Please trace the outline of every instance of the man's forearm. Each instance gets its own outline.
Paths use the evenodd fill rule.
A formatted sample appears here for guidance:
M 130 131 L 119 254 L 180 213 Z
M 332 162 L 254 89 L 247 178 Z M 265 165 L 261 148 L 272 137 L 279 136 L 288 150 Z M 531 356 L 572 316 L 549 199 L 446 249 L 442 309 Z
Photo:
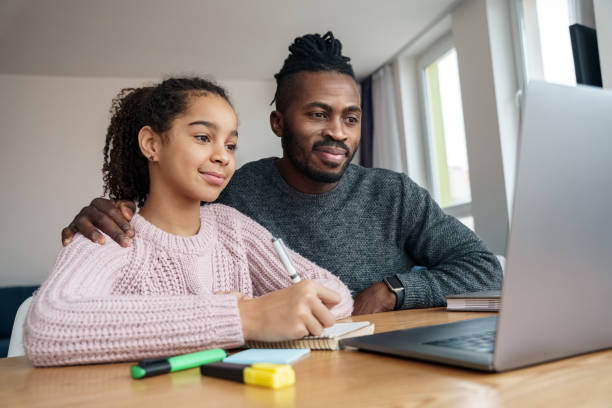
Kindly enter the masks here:
M 428 268 L 413 268 L 408 272 L 397 275 L 404 285 L 404 301 L 401 307 L 403 309 L 437 307 L 446 306 L 446 295 L 484 290 L 500 289 L 502 281 L 502 270 L 498 260 L 492 253 L 485 251 L 468 253 L 459 258 Z

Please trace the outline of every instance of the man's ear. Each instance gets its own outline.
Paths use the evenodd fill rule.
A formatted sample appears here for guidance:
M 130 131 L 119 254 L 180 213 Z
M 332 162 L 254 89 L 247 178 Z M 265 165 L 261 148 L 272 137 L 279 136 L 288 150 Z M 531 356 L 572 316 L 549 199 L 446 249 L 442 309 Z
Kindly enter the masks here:
M 149 126 L 145 126 L 141 128 L 138 134 L 138 140 L 140 149 L 143 155 L 151 162 L 155 162 L 159 160 L 159 156 L 161 149 L 161 139 L 159 135 Z
M 275 134 L 279 137 L 282 137 L 283 123 L 283 117 L 282 113 L 276 110 L 270 113 L 270 124 L 271 128 Z

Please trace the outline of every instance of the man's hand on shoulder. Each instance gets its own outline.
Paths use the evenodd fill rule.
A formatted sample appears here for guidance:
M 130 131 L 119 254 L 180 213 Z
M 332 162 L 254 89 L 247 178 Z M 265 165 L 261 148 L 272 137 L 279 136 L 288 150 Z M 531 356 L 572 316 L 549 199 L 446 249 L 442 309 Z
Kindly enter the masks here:
M 367 314 L 391 311 L 395 308 L 396 297 L 395 293 L 390 290 L 384 282 L 378 282 L 373 284 L 355 297 L 354 302 L 354 308 L 353 315 Z
M 136 209 L 135 203 L 128 201 L 114 201 L 102 198 L 96 198 L 87 206 L 82 209 L 68 226 L 61 231 L 62 245 L 66 246 L 71 242 L 75 234 L 79 232 L 90 240 L 99 244 L 105 244 L 105 238 L 100 232 L 100 230 L 106 234 L 123 247 L 129 246 L 134 235 L 134 231 L 129 223 Z

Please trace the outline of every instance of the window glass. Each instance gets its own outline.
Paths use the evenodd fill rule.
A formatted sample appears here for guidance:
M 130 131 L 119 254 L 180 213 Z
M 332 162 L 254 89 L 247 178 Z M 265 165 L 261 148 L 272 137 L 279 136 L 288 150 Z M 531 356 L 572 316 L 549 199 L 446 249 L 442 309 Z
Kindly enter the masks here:
M 460 86 L 456 50 L 452 49 L 425 68 L 425 76 L 427 100 L 430 155 L 433 194 L 442 208 L 449 207 L 471 202 L 469 173 Z
M 523 45 L 525 49 L 527 79 L 535 79 L 569 85 L 575 85 L 576 81 L 569 29 L 570 23 L 568 1 L 560 0 L 522 0 L 522 28 Z

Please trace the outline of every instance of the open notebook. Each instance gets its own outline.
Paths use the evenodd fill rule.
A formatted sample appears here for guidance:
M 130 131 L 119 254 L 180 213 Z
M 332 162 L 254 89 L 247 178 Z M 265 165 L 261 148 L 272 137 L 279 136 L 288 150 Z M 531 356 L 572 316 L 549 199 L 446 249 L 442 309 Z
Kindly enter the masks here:
M 289 348 L 294 349 L 301 348 L 305 348 L 317 350 L 339 350 L 339 340 L 347 338 L 366 335 L 374 333 L 374 324 L 369 322 L 352 322 L 350 323 L 338 323 L 331 327 L 324 329 L 323 333 L 319 336 L 307 336 L 301 339 L 275 342 L 247 341 L 244 347 L 257 348 Z

